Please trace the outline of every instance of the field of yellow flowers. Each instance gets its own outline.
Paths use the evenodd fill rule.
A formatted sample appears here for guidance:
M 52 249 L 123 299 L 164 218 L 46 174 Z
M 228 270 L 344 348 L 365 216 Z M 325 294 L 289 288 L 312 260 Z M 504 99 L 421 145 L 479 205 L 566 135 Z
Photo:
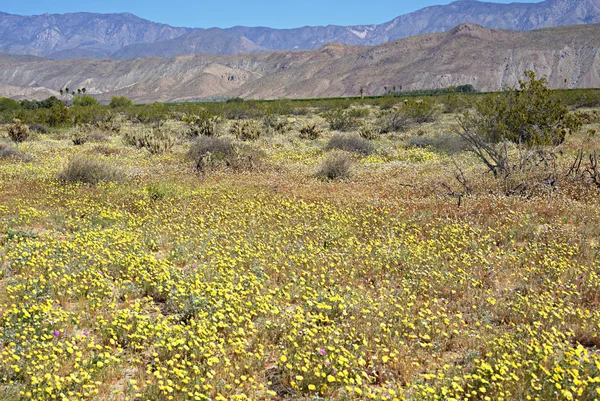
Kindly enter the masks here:
M 196 174 L 185 157 L 186 143 L 178 143 L 170 154 L 156 155 L 126 146 L 115 136 L 102 145 L 90 143 L 75 147 L 68 139 L 43 135 L 19 146 L 31 160 L 0 159 L 0 400 L 600 400 L 600 198 L 594 189 L 583 195 L 565 191 L 526 198 L 481 191 L 457 203 L 438 183 L 454 178 L 451 157 L 427 148 L 408 148 L 395 138 L 376 140 L 377 153 L 358 159 L 356 173 L 346 181 L 324 183 L 311 173 L 324 154 L 315 143 L 309 145 L 296 138 L 266 138 L 256 143 L 267 153 L 267 166 L 248 172 L 219 171 L 204 175 Z M 76 154 L 95 155 L 128 171 L 126 180 L 93 186 L 61 183 L 56 177 L 69 158 Z M 482 175 L 471 155 L 454 156 L 476 176 Z

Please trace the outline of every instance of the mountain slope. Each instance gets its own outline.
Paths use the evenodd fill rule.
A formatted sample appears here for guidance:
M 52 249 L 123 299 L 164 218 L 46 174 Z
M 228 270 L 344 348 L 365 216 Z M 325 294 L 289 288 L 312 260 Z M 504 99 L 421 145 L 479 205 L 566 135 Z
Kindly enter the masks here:
M 383 94 L 385 87 L 401 86 L 405 89 L 436 88 L 471 83 L 480 91 L 498 90 L 505 85 L 514 85 L 528 68 L 548 77 L 551 86 L 555 88 L 600 87 L 600 24 L 554 28 L 524 32 L 492 30 L 471 24 L 463 24 L 446 33 L 422 35 L 371 47 L 351 46 L 334 43 L 313 51 L 234 55 L 188 55 L 165 59 L 155 58 L 128 60 L 47 60 L 23 56 L 0 55 L 0 96 L 7 94 L 16 97 L 57 90 L 64 87 L 86 87 L 89 93 L 106 100 L 115 95 L 126 95 L 138 102 L 173 101 L 234 97 L 257 98 L 356 96 L 362 86 L 369 95 Z M 10 92 L 2 94 L 2 86 L 11 88 Z
M 292 29 L 275 29 L 260 27 L 244 27 L 201 29 L 177 28 L 144 20 L 129 14 L 103 14 L 81 13 L 58 15 L 22 16 L 0 13 L 0 52 L 41 56 L 54 59 L 81 58 L 103 58 L 112 57 L 120 59 L 155 56 L 164 57 L 193 53 L 232 54 L 266 52 L 270 50 L 307 50 L 316 49 L 326 44 L 336 42 L 352 45 L 374 45 L 420 34 L 444 32 L 461 23 L 469 22 L 496 29 L 527 30 L 549 27 L 581 24 L 600 23 L 600 0 L 546 0 L 539 3 L 518 3 L 502 4 L 465 0 L 460 0 L 448 5 L 428 7 L 396 18 L 386 23 L 375 25 L 304 27 Z

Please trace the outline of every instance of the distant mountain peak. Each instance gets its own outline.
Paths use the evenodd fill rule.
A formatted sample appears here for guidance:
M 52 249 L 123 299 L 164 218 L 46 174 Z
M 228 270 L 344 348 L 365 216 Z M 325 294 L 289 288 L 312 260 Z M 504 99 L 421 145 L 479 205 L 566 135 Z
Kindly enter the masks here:
M 523 31 L 557 26 L 600 23 L 600 0 L 547 0 L 536 3 L 496 3 L 474 0 L 458 0 L 446 5 L 430 6 L 409 14 L 403 15 L 383 24 L 350 26 L 308 26 L 290 29 L 275 29 L 264 27 L 242 27 L 201 29 L 197 28 L 178 28 L 142 19 L 130 13 L 110 14 L 80 13 L 33 16 L 18 16 L 0 12 L 0 52 L 55 58 L 89 57 L 96 58 L 134 58 L 155 56 L 166 57 L 187 53 L 212 53 L 223 54 L 256 53 L 278 50 L 309 50 L 318 49 L 329 43 L 338 42 L 347 45 L 375 45 L 425 33 L 447 32 L 457 27 L 451 34 L 456 35 L 484 35 L 486 31 L 481 31 L 473 26 L 456 27 L 463 23 L 474 24 L 486 28 Z M 52 33 L 46 30 L 52 26 Z

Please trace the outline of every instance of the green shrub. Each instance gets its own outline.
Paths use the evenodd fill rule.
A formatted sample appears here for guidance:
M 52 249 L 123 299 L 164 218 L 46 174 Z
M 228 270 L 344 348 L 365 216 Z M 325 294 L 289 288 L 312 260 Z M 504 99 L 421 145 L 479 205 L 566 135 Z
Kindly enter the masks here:
M 324 114 L 324 119 L 328 122 L 330 129 L 340 131 L 349 131 L 355 129 L 358 125 L 358 119 L 351 114 L 348 110 L 336 109 L 337 110 L 332 110 Z
M 116 97 L 112 97 L 110 103 L 109 102 L 109 107 L 113 109 L 121 109 L 130 107 L 134 105 L 132 101 L 128 98 L 124 96 L 114 96 Z
M 394 132 L 400 132 L 407 131 L 412 126 L 412 122 L 406 114 L 397 109 L 393 109 L 389 110 L 385 110 L 381 111 L 376 121 L 376 126 L 379 131 L 383 134 Z
M 420 124 L 435 121 L 441 112 L 441 108 L 438 104 L 431 100 L 427 100 L 419 99 L 420 100 L 407 99 L 402 103 L 393 107 L 392 109 L 380 112 L 377 122 L 378 127 L 382 133 L 399 132 L 406 131 L 416 124 Z
M 122 179 L 123 175 L 121 170 L 106 162 L 98 159 L 95 159 L 88 155 L 80 155 L 72 158 L 64 169 L 59 173 L 59 180 L 68 183 L 74 183 L 79 182 L 94 185 L 104 181 L 118 181 Z
M 29 138 L 30 134 L 29 129 L 26 125 L 22 124 L 21 120 L 15 119 L 12 125 L 8 127 L 8 134 L 10 139 L 17 144 L 25 141 Z
M 95 98 L 91 96 L 87 95 L 77 96 L 73 101 L 73 106 L 83 107 L 98 106 L 99 104 L 98 100 Z
M 417 100 L 406 100 L 400 109 L 412 122 L 419 124 L 433 122 L 438 118 L 441 110 L 440 106 L 432 99 L 421 99 Z
M 55 104 L 50 108 L 50 112 L 47 118 L 47 123 L 52 127 L 56 127 L 66 125 L 71 123 L 72 118 L 69 108 L 61 102 Z
M 577 131 L 583 126 L 581 118 L 570 112 L 567 106 L 559 99 L 554 98 L 547 86 L 547 80 L 543 78 L 538 80 L 532 70 L 525 73 L 527 80 L 519 82 L 519 88 L 505 88 L 504 92 L 496 95 L 487 97 L 476 103 L 473 112 L 466 112 L 461 118 L 461 124 L 464 132 L 474 136 L 482 141 L 493 143 L 508 141 L 529 146 L 540 145 L 557 145 L 563 142 L 567 134 Z
M 518 89 L 506 88 L 503 93 L 485 98 L 475 105 L 474 112 L 466 112 L 459 120 L 460 128 L 457 132 L 468 145 L 469 149 L 482 161 L 495 177 L 504 179 L 507 189 L 506 194 L 523 193 L 524 189 L 541 184 L 524 181 L 514 184 L 509 178 L 513 176 L 531 177 L 545 175 L 544 183 L 548 177 L 558 177 L 555 168 L 556 153 L 548 147 L 561 145 L 567 134 L 580 130 L 582 121 L 580 117 L 570 112 L 567 106 L 559 99 L 554 98 L 548 88 L 546 79 L 537 80 L 533 72 L 526 71 L 527 81 L 520 81 Z M 508 146 L 511 142 L 516 145 Z M 556 182 L 556 178 L 549 181 Z
M 325 147 L 325 150 L 333 150 L 333 149 L 356 153 L 363 155 L 370 155 L 373 151 L 373 145 L 369 141 L 364 139 L 359 136 L 353 135 L 341 135 L 337 134 L 339 135 L 335 135 L 330 139 Z
M 160 182 L 162 183 L 155 183 L 147 185 L 145 189 L 150 199 L 154 201 L 159 201 L 164 199 L 173 193 L 173 191 L 170 185 L 166 183 Z
M 338 180 L 347 178 L 351 175 L 352 165 L 352 161 L 348 154 L 344 152 L 337 151 L 329 154 L 327 158 L 322 162 L 316 175 L 319 178 L 327 180 Z
M 0 99 L 0 112 L 17 110 L 21 107 L 19 103 L 16 101 L 12 99 L 4 97 L 3 97 L 1 98 Z
M 250 141 L 258 139 L 262 135 L 262 131 L 260 126 L 256 122 L 249 120 L 237 120 L 239 121 L 234 121 L 229 131 L 233 135 L 237 138 L 244 141 Z

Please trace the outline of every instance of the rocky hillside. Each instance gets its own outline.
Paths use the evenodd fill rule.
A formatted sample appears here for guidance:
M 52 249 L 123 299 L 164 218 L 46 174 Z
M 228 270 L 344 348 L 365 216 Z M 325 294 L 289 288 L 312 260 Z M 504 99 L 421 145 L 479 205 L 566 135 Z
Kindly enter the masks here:
M 84 58 L 111 58 L 125 59 L 150 56 L 167 57 L 191 53 L 230 54 L 267 52 L 274 50 L 309 50 L 319 48 L 328 43 L 338 42 L 350 45 L 375 45 L 415 35 L 447 31 L 458 24 L 469 22 L 496 29 L 529 30 L 547 27 L 581 24 L 600 23 L 600 0 L 546 0 L 539 3 L 520 3 L 502 4 L 482 2 L 471 0 L 461 0 L 448 5 L 428 7 L 413 13 L 404 15 L 379 25 L 308 27 L 293 29 L 274 29 L 258 27 L 243 27 L 203 29 L 177 28 L 144 20 L 129 14 L 102 14 L 82 13 L 58 15 L 20 16 L 0 13 L 0 52 L 40 56 L 53 59 Z
M 600 87 L 600 24 L 552 28 L 525 32 L 493 30 L 472 24 L 463 24 L 445 33 L 422 35 L 371 47 L 351 46 L 334 43 L 313 51 L 234 55 L 188 55 L 165 59 L 155 58 L 128 60 L 65 60 L 53 61 L 27 56 L 0 56 L 0 96 L 7 94 L 14 97 L 53 93 L 66 86 L 73 88 L 83 87 L 103 100 L 115 95 L 126 95 L 138 102 L 177 101 L 234 97 L 257 98 L 357 96 L 362 86 L 369 95 L 383 94 L 385 87 L 402 87 L 406 89 L 436 88 L 471 83 L 479 90 L 488 91 L 515 84 L 525 70 L 532 69 L 540 75 L 546 75 L 554 88 Z

